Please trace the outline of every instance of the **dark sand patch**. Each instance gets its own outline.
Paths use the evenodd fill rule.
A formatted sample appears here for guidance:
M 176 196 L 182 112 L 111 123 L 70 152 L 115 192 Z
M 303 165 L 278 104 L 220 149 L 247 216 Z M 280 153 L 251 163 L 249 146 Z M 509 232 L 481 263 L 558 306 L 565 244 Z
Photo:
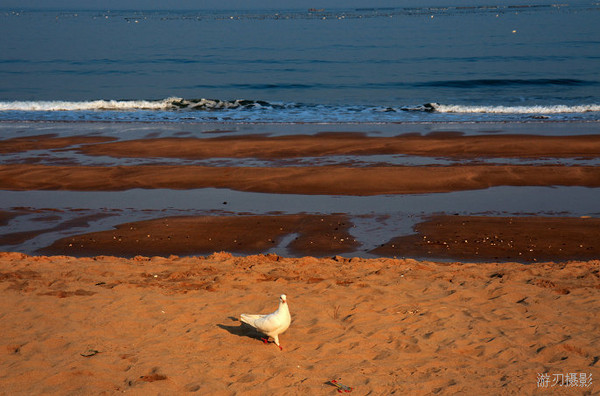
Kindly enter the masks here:
M 600 259 L 600 218 L 530 217 L 444 216 L 434 217 L 415 226 L 416 234 L 394 238 L 370 252 L 384 256 L 446 258 L 461 260 L 508 261 L 530 262 L 539 261 L 562 261 L 580 259 Z
M 19 245 L 42 234 L 55 232 L 64 230 L 68 230 L 75 227 L 85 227 L 89 226 L 89 223 L 95 221 L 114 215 L 115 214 L 101 213 L 94 214 L 88 215 L 78 217 L 65 221 L 59 223 L 55 226 L 46 228 L 23 231 L 1 234 L 0 237 L 0 245 Z M 39 221 L 39 219 L 34 219 L 35 221 Z
M 119 191 L 137 188 L 167 188 L 180 190 L 213 187 L 255 192 L 339 195 L 363 195 L 429 193 L 481 189 L 496 186 L 571 186 L 600 187 L 600 167 L 586 166 L 519 166 L 469 165 L 447 166 L 405 167 L 400 166 L 355 168 L 334 166 L 273 168 L 245 167 L 161 166 L 127 166 L 105 167 L 80 166 L 5 165 L 0 167 L 0 189 L 13 190 Z
M 4 226 L 8 224 L 9 224 L 10 220 L 20 215 L 18 213 L 10 211 L 6 211 L 0 210 L 0 226 Z
M 4 140 L 0 140 L 0 153 L 8 153 L 23 152 L 33 150 L 41 150 L 64 149 L 85 144 L 93 144 L 109 142 L 116 140 L 116 138 L 99 136 L 79 136 L 59 137 L 55 134 L 44 134 L 46 135 L 41 135 L 13 138 Z
M 276 247 L 285 235 L 298 234 L 286 247 L 293 254 L 331 255 L 354 251 L 359 245 L 348 232 L 352 224 L 345 215 L 281 215 L 279 216 L 217 216 L 171 217 L 123 224 L 110 231 L 95 232 L 61 239 L 39 252 L 46 254 L 62 254 L 78 256 L 113 255 L 124 257 L 131 257 L 139 255 L 154 256 L 209 254 L 219 250 L 245 254 L 263 252 Z
M 425 156 L 464 158 L 489 157 L 522 157 L 526 158 L 543 157 L 580 157 L 584 158 L 597 157 L 600 150 L 600 135 L 574 136 L 497 135 L 475 136 L 464 136 L 459 133 L 432 133 L 424 136 L 417 134 L 406 134 L 393 137 L 369 137 L 360 133 L 344 133 L 338 132 L 313 135 L 299 135 L 272 137 L 260 136 L 237 136 L 202 139 L 194 138 L 165 138 L 130 140 L 87 145 L 77 150 L 88 155 L 103 155 L 117 157 L 165 157 L 191 159 L 199 159 L 219 157 L 237 158 L 248 157 L 267 159 L 314 156 L 398 154 Z

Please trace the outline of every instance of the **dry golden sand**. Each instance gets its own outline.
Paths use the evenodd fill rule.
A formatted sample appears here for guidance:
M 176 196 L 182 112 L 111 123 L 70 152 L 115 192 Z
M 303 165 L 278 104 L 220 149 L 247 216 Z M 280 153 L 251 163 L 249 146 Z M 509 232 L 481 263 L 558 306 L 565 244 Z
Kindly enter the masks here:
M 78 259 L 66 256 L 34 257 L 6 252 L 0 255 L 0 324 L 0 394 L 180 394 L 184 393 L 257 395 L 268 394 L 338 394 L 328 381 L 335 379 L 354 388 L 353 394 L 553 394 L 598 394 L 598 386 L 537 388 L 537 374 L 591 373 L 596 383 L 600 377 L 600 262 L 516 264 L 440 264 L 410 260 L 283 258 L 276 256 L 235 257 L 224 253 L 203 257 L 137 258 L 127 259 L 103 256 Z M 239 313 L 273 312 L 279 293 L 287 293 L 293 320 L 290 329 L 280 337 L 284 350 L 262 343 L 255 332 L 239 325 Z

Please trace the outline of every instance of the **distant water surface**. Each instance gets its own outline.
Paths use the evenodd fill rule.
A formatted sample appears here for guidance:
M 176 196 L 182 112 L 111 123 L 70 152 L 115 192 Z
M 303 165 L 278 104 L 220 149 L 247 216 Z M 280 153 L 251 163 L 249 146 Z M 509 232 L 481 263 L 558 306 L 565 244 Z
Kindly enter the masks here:
M 373 8 L 310 10 L 198 11 L 84 11 L 0 10 L 0 121 L 29 120 L 216 122 L 404 122 L 451 121 L 600 120 L 600 3 L 584 0 L 573 3 L 510 4 L 487 2 L 466 7 L 457 6 Z

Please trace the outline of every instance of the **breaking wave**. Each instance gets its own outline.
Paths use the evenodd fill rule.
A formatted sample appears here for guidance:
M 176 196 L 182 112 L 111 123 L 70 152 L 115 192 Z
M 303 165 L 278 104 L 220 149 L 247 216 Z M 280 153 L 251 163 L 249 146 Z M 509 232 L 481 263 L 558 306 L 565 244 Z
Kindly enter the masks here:
M 447 113 L 460 113 L 464 114 L 468 113 L 489 114 L 554 114 L 577 113 L 600 112 L 600 104 L 592 104 L 568 106 L 569 105 L 543 105 L 521 106 L 484 106 L 462 105 L 447 105 L 435 103 L 429 103 L 424 105 L 412 108 L 402 108 L 406 110 Z
M 347 105 L 337 105 L 269 102 L 260 100 L 249 100 L 187 99 L 173 97 L 159 100 L 103 100 L 79 101 L 0 101 L 0 121 L 110 121 L 181 122 L 328 122 L 385 122 L 480 121 L 518 121 L 535 119 L 584 120 L 600 121 L 600 104 L 507 106 L 503 105 L 462 105 L 431 103 L 415 106 Z
M 202 110 L 217 110 L 273 106 L 268 103 L 263 101 L 240 100 L 226 101 L 214 99 L 194 99 L 188 100 L 174 97 L 160 100 L 104 100 L 82 101 L 20 101 L 0 102 L 0 111 L 43 111 L 47 112 L 52 111 L 122 111 L 145 110 L 175 110 L 179 109 Z

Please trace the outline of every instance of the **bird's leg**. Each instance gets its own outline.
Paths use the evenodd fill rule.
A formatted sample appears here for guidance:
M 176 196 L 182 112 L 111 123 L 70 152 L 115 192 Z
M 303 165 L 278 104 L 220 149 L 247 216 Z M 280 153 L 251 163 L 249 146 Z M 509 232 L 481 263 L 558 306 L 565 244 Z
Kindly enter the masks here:
M 267 344 L 272 343 L 270 342 L 268 337 L 264 338 L 266 337 L 261 337 L 261 341 L 262 340 L 264 344 Z M 283 350 L 282 346 L 278 344 L 274 341 L 272 342 L 275 343 L 278 348 L 282 351 Z
M 283 350 L 282 346 L 280 345 L 278 335 L 277 335 L 273 337 L 274 343 L 278 346 L 281 351 Z
M 264 344 L 275 343 L 275 344 L 281 351 L 283 350 L 282 346 L 278 343 L 278 338 L 273 338 L 273 341 L 271 341 L 270 342 L 269 337 L 261 337 L 260 339 L 262 340 Z

